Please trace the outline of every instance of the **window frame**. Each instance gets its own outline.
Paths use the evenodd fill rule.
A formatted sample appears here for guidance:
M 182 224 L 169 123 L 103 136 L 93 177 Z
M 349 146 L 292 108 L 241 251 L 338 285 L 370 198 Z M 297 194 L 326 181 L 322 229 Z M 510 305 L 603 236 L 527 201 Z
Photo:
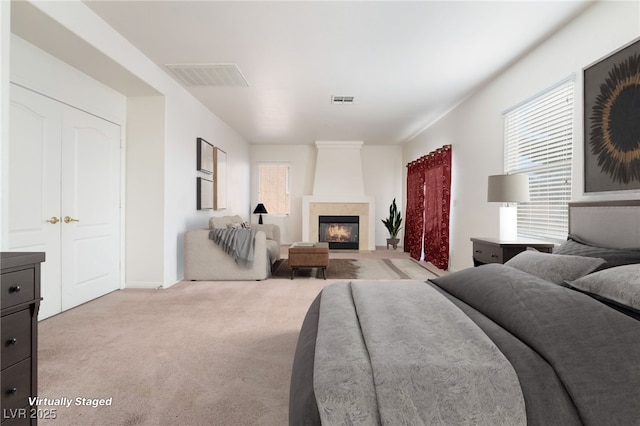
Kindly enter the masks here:
M 572 197 L 573 157 L 575 118 L 575 90 L 576 80 L 574 74 L 503 112 L 504 159 L 503 160 L 504 173 L 521 173 L 529 175 L 530 202 L 518 204 L 518 236 L 559 242 L 565 240 L 568 232 L 568 205 Z
M 258 203 L 263 203 L 267 208 L 268 214 L 274 216 L 289 216 L 291 213 L 291 194 L 290 190 L 291 170 L 291 164 L 288 162 L 284 162 L 280 161 L 276 162 L 261 161 L 256 163 L 257 169 L 257 197 Z M 273 213 L 269 208 L 267 203 L 264 203 L 261 197 L 261 166 L 286 166 L 286 172 L 284 193 L 288 198 L 287 202 L 288 212 L 284 213 L 278 211 Z

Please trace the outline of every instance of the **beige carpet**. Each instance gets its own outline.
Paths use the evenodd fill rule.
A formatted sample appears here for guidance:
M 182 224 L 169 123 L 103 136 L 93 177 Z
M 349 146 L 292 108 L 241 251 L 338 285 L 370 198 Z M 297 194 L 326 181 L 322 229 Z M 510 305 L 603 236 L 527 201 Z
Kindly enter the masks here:
M 258 282 L 184 282 L 165 290 L 120 290 L 39 323 L 39 397 L 68 398 L 112 399 L 112 405 L 94 408 L 85 406 L 57 407 L 39 407 L 57 409 L 57 419 L 39 423 L 55 425 L 286 425 L 288 420 L 288 392 L 291 366 L 299 329 L 307 308 L 323 286 L 335 281 L 307 280 L 302 286 L 299 280 L 273 280 Z
M 288 397 L 291 367 L 299 330 L 307 308 L 323 287 L 340 280 L 287 279 L 261 281 L 223 282 L 183 282 L 165 290 L 125 290 L 117 291 L 39 323 L 39 371 L 38 396 L 45 398 L 64 398 L 111 399 L 113 405 L 96 407 L 72 405 L 68 408 L 41 405 L 40 408 L 57 409 L 57 419 L 39 421 L 42 425 L 286 425 L 288 421 Z M 384 257 L 385 253 L 371 252 L 361 259 Z M 402 254 L 389 252 L 387 257 L 398 259 Z

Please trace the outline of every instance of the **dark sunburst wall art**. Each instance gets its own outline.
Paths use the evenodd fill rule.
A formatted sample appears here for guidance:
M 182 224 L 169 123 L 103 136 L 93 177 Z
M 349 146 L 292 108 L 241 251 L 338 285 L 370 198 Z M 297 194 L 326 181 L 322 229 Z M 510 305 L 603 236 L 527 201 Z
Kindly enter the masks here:
M 584 69 L 584 124 L 585 128 L 584 165 L 585 193 L 594 192 L 640 189 L 640 39 L 596 63 Z

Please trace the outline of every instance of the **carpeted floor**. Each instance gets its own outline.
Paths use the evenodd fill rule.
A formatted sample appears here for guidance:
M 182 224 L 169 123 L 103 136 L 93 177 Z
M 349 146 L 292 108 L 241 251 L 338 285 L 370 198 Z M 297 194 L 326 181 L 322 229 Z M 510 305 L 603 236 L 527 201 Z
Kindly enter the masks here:
M 56 420 L 39 420 L 40 425 L 267 425 L 288 425 L 288 399 L 291 367 L 299 330 L 308 307 L 324 286 L 341 280 L 329 276 L 327 280 L 303 278 L 291 280 L 274 278 L 265 281 L 211 282 L 182 282 L 166 290 L 120 290 L 40 322 L 38 396 L 51 399 L 67 398 L 74 402 L 68 407 L 41 404 L 39 408 L 56 410 Z M 406 260 L 406 253 L 378 251 L 360 255 L 357 262 L 388 257 L 393 261 Z M 96 407 L 74 404 L 77 397 L 92 401 L 106 400 L 111 404 Z M 337 253 L 336 258 L 354 257 L 354 255 Z M 368 272 L 381 274 L 381 268 L 370 268 Z M 389 269 L 385 261 L 376 264 Z M 425 269 L 411 260 L 416 268 Z
M 283 425 L 288 423 L 288 396 L 291 366 L 299 329 L 307 308 L 323 287 L 336 280 L 307 280 L 302 287 L 299 280 L 273 279 L 259 282 L 183 282 L 165 290 L 125 290 L 117 291 L 39 323 L 39 367 L 38 396 L 49 398 L 111 399 L 111 405 L 97 407 L 72 405 L 68 408 L 42 405 L 38 408 L 57 410 L 55 420 L 40 420 L 41 425 Z

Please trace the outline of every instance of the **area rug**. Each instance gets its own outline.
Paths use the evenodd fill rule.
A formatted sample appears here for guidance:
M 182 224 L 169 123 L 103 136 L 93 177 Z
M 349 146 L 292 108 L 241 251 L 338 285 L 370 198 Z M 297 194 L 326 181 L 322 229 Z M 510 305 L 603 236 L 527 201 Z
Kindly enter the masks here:
M 413 279 L 424 280 L 438 277 L 414 261 L 409 259 L 330 259 L 328 267 L 325 274 L 327 279 Z M 298 268 L 295 273 L 294 279 L 323 279 L 321 268 Z M 275 265 L 275 270 L 272 274 L 272 278 L 291 278 L 291 271 L 286 258 Z

